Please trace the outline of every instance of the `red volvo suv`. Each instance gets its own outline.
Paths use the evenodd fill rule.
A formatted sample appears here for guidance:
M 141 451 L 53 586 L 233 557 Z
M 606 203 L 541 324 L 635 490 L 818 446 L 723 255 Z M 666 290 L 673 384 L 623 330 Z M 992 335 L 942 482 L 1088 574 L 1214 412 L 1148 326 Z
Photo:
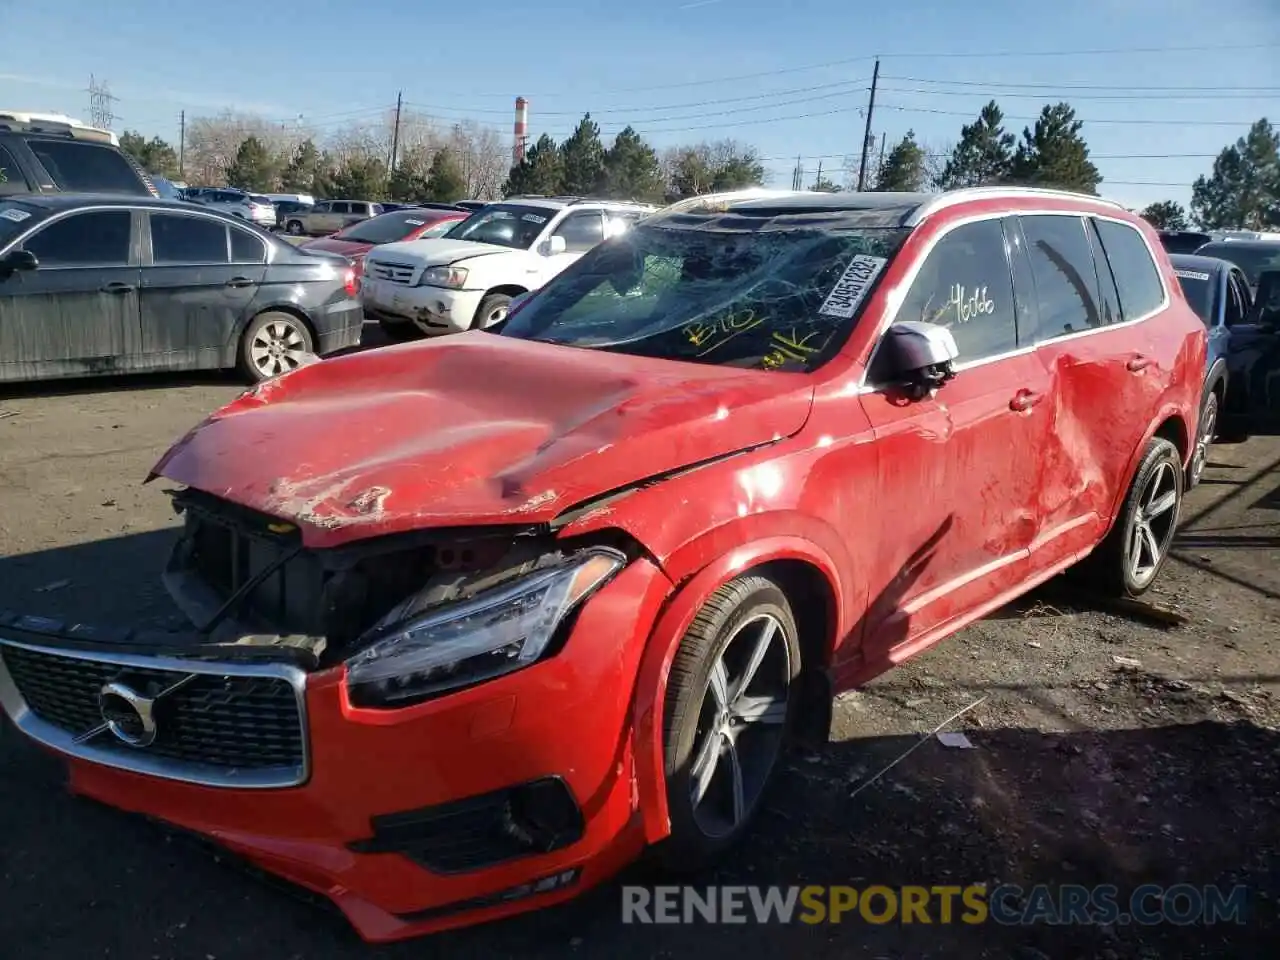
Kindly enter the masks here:
M 367 940 L 389 940 L 527 910 L 571 897 L 649 849 L 676 868 L 704 865 L 743 833 L 790 738 L 825 739 L 833 693 L 861 684 L 1076 563 L 1103 589 L 1135 595 L 1149 588 L 1170 548 L 1195 435 L 1206 341 L 1151 227 L 1119 207 L 1093 197 L 1006 187 L 938 194 L 727 194 L 674 205 L 595 249 L 514 310 L 501 327 L 320 362 L 258 386 L 196 426 L 154 468 L 183 488 L 173 496 L 185 525 L 163 577 L 193 628 L 159 635 L 10 615 L 0 618 L 0 699 L 19 729 L 67 759 L 74 791 L 205 834 L 264 868 L 333 899 Z

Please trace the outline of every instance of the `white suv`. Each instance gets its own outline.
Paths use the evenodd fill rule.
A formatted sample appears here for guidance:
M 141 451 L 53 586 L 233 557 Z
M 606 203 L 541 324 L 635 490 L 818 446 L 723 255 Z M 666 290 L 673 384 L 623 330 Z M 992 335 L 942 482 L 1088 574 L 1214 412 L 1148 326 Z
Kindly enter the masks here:
M 222 188 L 188 188 L 184 193 L 184 198 L 190 202 L 198 203 L 252 222 L 268 229 L 277 226 L 277 214 L 273 203 L 265 195 L 249 194 L 239 190 Z
M 540 287 L 602 241 L 623 231 L 655 209 L 644 205 L 577 198 L 515 197 L 485 206 L 441 238 L 392 243 L 376 247 L 366 256 L 361 298 L 367 315 L 393 337 L 407 337 L 416 330 L 431 336 L 489 327 L 505 318 L 512 298 Z

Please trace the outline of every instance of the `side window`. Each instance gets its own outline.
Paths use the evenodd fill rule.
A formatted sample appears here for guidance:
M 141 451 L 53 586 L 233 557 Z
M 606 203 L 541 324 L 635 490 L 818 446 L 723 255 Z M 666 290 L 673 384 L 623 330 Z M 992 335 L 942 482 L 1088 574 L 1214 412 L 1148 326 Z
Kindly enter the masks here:
M 192 264 L 224 264 L 228 262 L 227 234 L 226 224 L 203 217 L 153 213 L 150 217 L 152 241 L 153 262 L 157 265 Z
M 956 341 L 960 364 L 1014 350 L 1018 345 L 1013 286 L 1002 227 L 997 218 L 963 225 L 946 234 L 927 256 L 910 288 L 895 321 L 923 321 L 949 327 Z
M 262 239 L 244 230 L 230 227 L 231 241 L 231 262 L 236 263 L 252 263 L 259 264 L 266 262 L 266 246 Z
M 1038 305 L 1036 301 L 1036 288 L 1025 240 L 1017 217 L 1006 217 L 1002 222 L 1012 270 L 1019 344 L 1028 344 L 1032 342 L 1038 325 Z
M 0 195 L 28 192 L 25 178 L 14 157 L 4 146 L 0 146 Z
M 69 216 L 48 225 L 25 241 L 24 248 L 36 256 L 42 267 L 95 266 L 128 266 L 130 255 L 132 214 L 127 210 L 82 212 Z
M 1119 293 L 1120 304 L 1125 320 L 1132 320 L 1150 314 L 1161 306 L 1165 299 L 1164 287 L 1150 251 L 1141 233 L 1130 225 L 1104 220 L 1096 220 L 1095 224 L 1104 249 L 1113 269 Z
M 554 235 L 563 237 L 566 242 L 566 252 L 584 252 L 593 248 L 604 240 L 604 219 L 599 211 L 570 214 L 555 230 Z
M 1036 285 L 1039 320 L 1033 339 L 1046 340 L 1101 326 L 1101 317 L 1096 294 L 1096 273 L 1091 250 L 1082 218 L 1072 215 L 1035 215 L 1020 218 Z
M 1248 311 L 1248 301 L 1243 293 L 1242 285 L 1234 270 L 1228 277 L 1224 318 L 1224 325 L 1230 327 L 1244 322 Z
M 1106 256 L 1098 230 L 1100 223 L 1090 218 L 1088 230 L 1094 253 L 1094 260 L 1102 322 L 1105 325 L 1121 322 L 1123 316 L 1120 303 L 1117 280 L 1112 264 Z
M 330 212 L 338 214 L 349 214 L 351 205 L 346 202 L 334 202 L 330 204 Z
M 324 213 L 328 212 L 328 202 L 321 202 L 314 205 L 309 212 L 314 213 Z
M 100 192 L 121 192 L 150 195 L 138 173 L 123 153 L 111 146 L 74 141 L 32 138 L 27 140 L 27 144 L 58 187 L 65 191 Z

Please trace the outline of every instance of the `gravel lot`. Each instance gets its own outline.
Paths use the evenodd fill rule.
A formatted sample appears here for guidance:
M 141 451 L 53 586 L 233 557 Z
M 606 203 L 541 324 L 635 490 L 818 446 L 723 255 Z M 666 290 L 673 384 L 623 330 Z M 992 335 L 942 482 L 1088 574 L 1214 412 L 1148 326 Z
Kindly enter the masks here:
M 1168 629 L 1095 607 L 1057 582 L 839 703 L 834 741 L 820 756 L 795 758 L 750 842 L 706 883 L 1115 883 L 1123 890 L 1143 882 L 1250 885 L 1253 916 L 1245 926 L 1112 928 L 870 926 L 860 921 L 815 928 L 622 926 L 617 886 L 606 887 L 567 907 L 483 928 L 377 949 L 361 945 L 343 923 L 134 818 L 65 795 L 59 765 L 0 726 L 0 957 L 10 960 L 75 960 L 106 956 L 140 960 L 335 960 L 349 958 L 664 956 L 953 957 L 1073 958 L 1274 956 L 1280 933 L 1275 904 L 1280 889 L 1280 437 L 1216 448 L 1205 484 L 1188 498 L 1179 545 L 1153 600 L 1190 618 L 1188 625 Z M 0 607 L 105 622 L 174 616 L 156 578 L 176 521 L 164 495 L 139 483 L 170 441 L 241 388 L 228 378 L 210 377 L 65 384 L 0 394 Z M 929 741 L 869 788 L 849 794 L 943 719 L 985 694 L 987 699 L 957 722 L 977 749 L 950 749 Z

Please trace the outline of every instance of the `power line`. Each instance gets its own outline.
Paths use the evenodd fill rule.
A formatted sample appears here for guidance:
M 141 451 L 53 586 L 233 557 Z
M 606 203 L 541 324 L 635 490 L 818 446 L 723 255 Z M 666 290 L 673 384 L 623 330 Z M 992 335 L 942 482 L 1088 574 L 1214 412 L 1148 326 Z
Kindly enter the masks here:
M 1214 94 L 1167 93 L 1121 94 L 1082 94 L 1072 93 L 1069 98 L 1072 102 L 1085 101 L 1156 101 L 1160 100 L 1183 101 L 1193 100 L 1216 101 L 1272 99 L 1276 94 L 1263 95 L 1253 94 L 1234 95 L 1221 93 Z M 1030 99 L 1043 100 L 1049 95 L 1048 91 L 1041 93 L 995 91 L 981 92 L 974 90 L 936 90 L 920 88 L 881 87 L 887 92 L 918 94 L 929 96 L 989 97 L 998 101 L 1008 99 Z
M 1188 86 L 1171 86 L 1163 85 L 1151 86 L 1054 83 L 955 80 L 950 79 L 884 75 L 882 79 L 899 82 L 925 83 L 952 86 L 979 87 L 987 88 L 1006 87 L 1021 89 L 1067 90 L 1110 90 L 1167 92 L 1172 91 L 1239 91 L 1280 92 L 1280 86 L 1266 86 L 1250 87 L 1238 85 L 1215 86 L 1200 84 Z
M 1249 128 L 1256 121 L 1214 120 L 1181 117 L 1174 119 L 1128 118 L 1098 118 L 1083 116 L 1077 118 L 1087 124 L 1159 125 L 1180 126 L 1227 126 Z M 973 118 L 975 115 L 970 111 L 951 111 L 921 107 L 910 107 L 898 105 L 885 105 L 885 109 L 897 110 L 901 112 L 922 113 Z M 1031 121 L 1039 120 L 1039 116 L 1025 116 L 1005 115 L 1004 120 Z

